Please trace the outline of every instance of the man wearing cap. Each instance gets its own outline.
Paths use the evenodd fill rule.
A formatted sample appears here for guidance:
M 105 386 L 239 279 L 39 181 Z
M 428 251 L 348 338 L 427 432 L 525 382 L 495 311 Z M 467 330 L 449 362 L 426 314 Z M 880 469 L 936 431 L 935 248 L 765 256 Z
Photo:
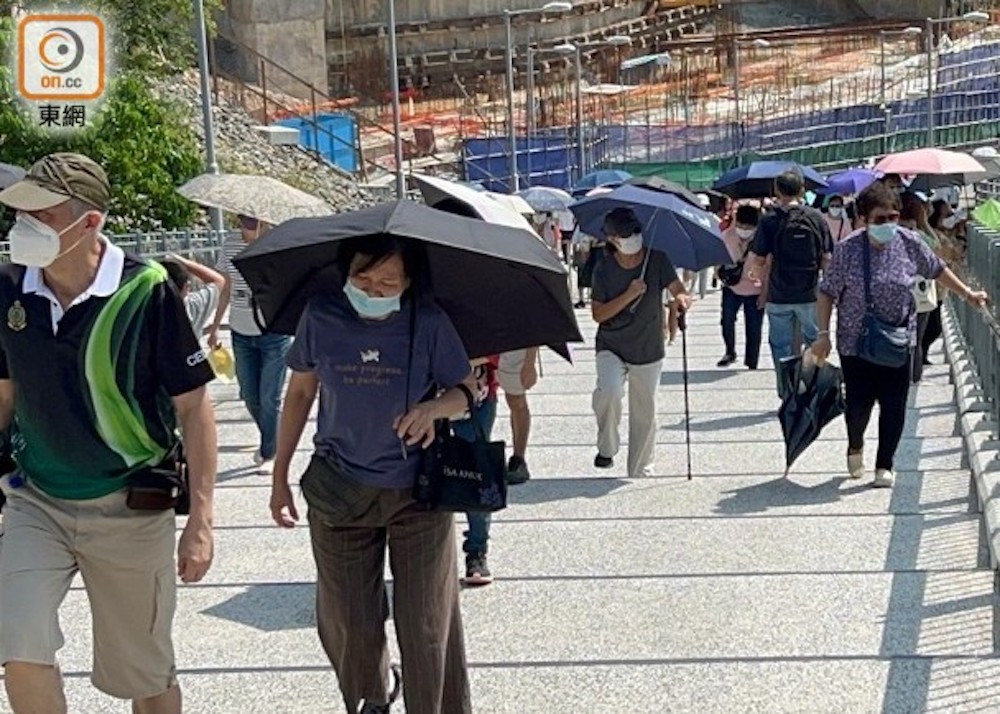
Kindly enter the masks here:
M 218 448 L 212 410 L 205 385 L 213 376 L 190 326 L 182 302 L 162 266 L 126 254 L 101 234 L 111 195 L 104 169 L 83 155 L 63 153 L 46 156 L 21 181 L 0 192 L 0 201 L 18 212 L 9 236 L 12 263 L 0 268 L 0 429 L 9 429 L 18 470 L 2 479 L 4 540 L 0 549 L 0 659 L 13 712 L 67 712 L 56 655 L 64 642 L 57 613 L 76 573 L 81 574 L 93 615 L 93 684 L 108 695 L 130 700 L 139 714 L 182 711 L 171 636 L 177 574 L 185 582 L 198 582 L 212 563 L 212 498 Z M 174 555 L 175 512 L 154 467 L 166 468 L 177 444 L 176 422 L 182 429 L 190 482 L 190 514 Z

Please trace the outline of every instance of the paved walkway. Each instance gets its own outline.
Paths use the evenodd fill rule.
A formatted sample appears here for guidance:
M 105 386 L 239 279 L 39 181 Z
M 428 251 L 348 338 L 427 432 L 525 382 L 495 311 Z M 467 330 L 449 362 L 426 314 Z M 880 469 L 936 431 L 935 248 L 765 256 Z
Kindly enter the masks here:
M 993 573 L 986 569 L 978 519 L 971 511 L 970 480 L 954 430 L 955 413 L 944 367 L 935 366 L 914 396 L 898 460 L 899 484 L 891 493 L 843 481 L 845 431 L 838 419 L 783 480 L 783 451 L 771 370 L 715 369 L 721 351 L 717 295 L 697 304 L 689 331 L 695 478 L 686 479 L 680 345 L 670 348 L 660 388 L 657 476 L 637 481 L 593 470 L 595 429 L 589 403 L 594 381 L 593 352 L 580 348 L 575 367 L 545 355 L 545 376 L 531 398 L 536 419 L 529 459 L 535 479 L 511 492 L 513 505 L 496 519 L 491 562 L 499 580 L 487 588 L 462 594 L 476 711 L 489 713 L 562 712 L 854 712 L 995 711 L 1000 700 L 1000 667 L 993 657 Z M 196 713 L 341 712 L 336 685 L 313 630 L 313 567 L 305 528 L 286 533 L 269 524 L 267 479 L 248 468 L 254 443 L 252 427 L 231 386 L 215 386 L 222 448 L 217 507 L 217 561 L 206 583 L 182 589 L 176 626 L 178 657 L 189 711 Z M 83 593 L 74 587 L 63 615 L 68 641 L 63 660 L 73 712 L 126 712 L 88 687 L 89 625 Z M 304 441 L 297 465 L 305 464 L 309 444 Z M 594 326 L 580 313 L 588 341 Z

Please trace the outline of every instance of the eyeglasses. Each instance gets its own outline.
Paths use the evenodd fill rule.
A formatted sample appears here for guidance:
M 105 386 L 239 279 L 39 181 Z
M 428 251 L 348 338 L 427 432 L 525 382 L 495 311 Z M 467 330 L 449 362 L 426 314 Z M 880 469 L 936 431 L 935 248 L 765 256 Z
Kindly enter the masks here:
M 247 230 L 257 230 L 259 223 L 259 219 L 243 215 L 239 215 L 238 219 L 242 227 Z
M 894 212 L 881 216 L 870 218 L 867 222 L 871 225 L 880 225 L 891 222 L 898 222 L 900 216 L 900 212 Z

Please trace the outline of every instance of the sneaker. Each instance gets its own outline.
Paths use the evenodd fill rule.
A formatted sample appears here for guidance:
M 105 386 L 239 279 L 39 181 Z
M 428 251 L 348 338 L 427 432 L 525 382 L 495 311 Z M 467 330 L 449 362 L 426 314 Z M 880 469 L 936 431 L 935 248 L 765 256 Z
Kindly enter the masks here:
M 389 701 L 384 704 L 378 704 L 366 701 L 368 700 L 363 701 L 359 710 L 359 714 L 389 714 L 391 710 L 391 705 L 398 700 L 402 686 L 402 674 L 400 666 L 396 664 L 390 664 L 390 675 L 392 679 L 392 689 L 389 695 Z
M 466 557 L 466 574 L 464 580 L 465 585 L 473 587 L 484 586 L 493 582 L 493 577 L 488 566 L 487 557 L 485 553 L 469 553 Z
M 582 309 L 586 307 L 586 303 L 582 301 L 580 301 L 576 303 L 575 302 L 574 307 L 577 309 Z
M 875 477 L 872 483 L 873 488 L 892 488 L 894 484 L 894 474 L 891 470 L 885 469 L 877 469 Z
M 274 460 L 273 458 L 264 459 L 260 450 L 259 450 L 254 453 L 253 462 L 257 467 L 259 473 L 264 474 L 271 474 L 273 470 Z
M 862 479 L 865 474 L 864 459 L 863 452 L 857 453 L 848 453 L 847 458 L 847 468 L 850 479 Z
M 716 365 L 720 368 L 727 367 L 735 362 L 738 357 L 734 354 L 726 354 Z
M 520 485 L 526 483 L 530 478 L 530 473 L 524 459 L 517 456 L 512 456 L 508 463 L 506 480 L 508 485 Z
M 612 457 L 606 457 L 598 453 L 594 460 L 594 467 L 601 469 L 608 469 L 613 467 L 614 461 Z

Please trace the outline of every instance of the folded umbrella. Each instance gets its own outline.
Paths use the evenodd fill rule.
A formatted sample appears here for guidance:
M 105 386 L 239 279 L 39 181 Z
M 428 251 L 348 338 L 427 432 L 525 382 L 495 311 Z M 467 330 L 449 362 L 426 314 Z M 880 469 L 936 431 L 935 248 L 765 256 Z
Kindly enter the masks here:
M 717 217 L 701 209 L 696 208 L 675 195 L 624 184 L 608 193 L 583 199 L 570 208 L 576 216 L 582 232 L 597 237 L 604 237 L 603 226 L 605 215 L 614 208 L 625 207 L 632 209 L 643 226 L 644 241 L 647 245 L 666 254 L 675 266 L 697 271 L 707 267 L 730 264 L 732 259 L 722 239 Z
M 634 177 L 624 182 L 627 184 L 674 195 L 689 203 L 696 208 L 702 209 L 703 207 L 698 196 L 684 186 L 657 176 L 649 176 L 645 177 Z
M 795 461 L 818 437 L 824 427 L 846 411 L 841 369 L 827 362 L 817 366 L 810 352 L 806 352 L 804 356 L 781 360 L 778 369 L 783 383 L 785 396 L 778 413 L 786 446 L 786 476 Z
M 472 359 L 544 344 L 569 360 L 567 342 L 582 342 L 567 286 L 566 269 L 541 241 L 527 235 L 525 231 L 458 216 L 406 200 L 327 217 L 290 220 L 268 232 L 232 260 L 249 285 L 266 331 L 293 335 L 308 299 L 321 292 L 341 289 L 344 279 L 337 266 L 338 246 L 348 238 L 388 235 L 420 241 L 426 245 L 433 295 L 440 306 L 447 312 Z
M 779 175 L 788 171 L 798 172 L 804 179 L 806 189 L 819 189 L 827 186 L 827 181 L 811 167 L 800 165 L 794 162 L 770 161 L 757 161 L 734 169 L 722 175 L 713 185 L 714 189 L 733 198 L 762 198 L 772 196 L 774 191 L 773 182 Z
M 329 215 L 335 212 L 331 206 L 321 199 L 268 176 L 241 174 L 202 174 L 178 188 L 179 194 L 200 205 L 255 218 L 275 226 L 293 218 Z

